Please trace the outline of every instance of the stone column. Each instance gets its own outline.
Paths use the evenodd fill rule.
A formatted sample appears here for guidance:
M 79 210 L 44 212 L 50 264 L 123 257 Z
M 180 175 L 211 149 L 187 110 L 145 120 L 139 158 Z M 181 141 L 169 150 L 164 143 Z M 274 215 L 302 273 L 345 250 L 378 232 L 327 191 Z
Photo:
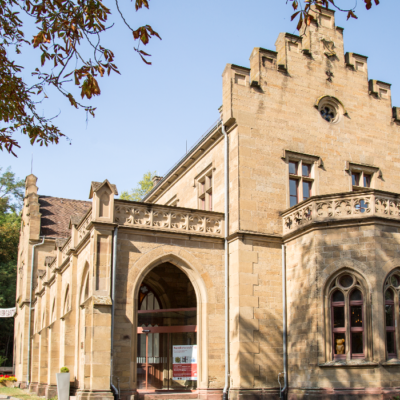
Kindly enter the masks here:
M 33 335 L 32 341 L 32 345 L 31 349 L 32 353 L 31 372 L 31 380 L 29 388 L 30 391 L 37 393 L 38 386 L 39 370 L 39 361 L 40 341 L 40 337 L 37 333 Z
M 252 246 L 246 246 L 246 244 L 239 238 L 229 245 L 230 253 L 230 274 L 229 278 L 230 294 L 230 330 L 231 334 L 230 353 L 231 395 L 232 400 L 238 398 L 241 389 L 253 389 L 255 380 L 257 373 L 254 358 L 255 353 L 259 353 L 259 343 L 255 341 L 253 334 L 255 330 L 258 330 L 258 319 L 255 319 L 254 313 L 254 309 L 258 308 L 259 302 L 258 296 L 255 295 L 253 286 L 258 284 L 258 275 L 253 272 L 253 263 L 257 262 L 258 254 L 252 251 Z
M 37 392 L 38 396 L 45 396 L 46 392 L 47 383 L 48 375 L 48 328 L 44 327 L 40 332 L 39 337 L 40 335 L 39 344 L 39 365 L 38 372 L 39 370 L 38 384 L 38 388 Z
M 93 245 L 94 251 L 93 258 L 94 272 L 93 270 L 94 279 L 92 280 L 91 291 L 92 295 L 85 302 L 85 306 L 84 321 L 79 321 L 84 324 L 84 330 L 82 331 L 84 339 L 80 344 L 81 348 L 80 351 L 84 353 L 83 371 L 80 372 L 80 380 L 83 378 L 83 386 L 80 382 L 79 389 L 77 393 L 78 400 L 91 398 L 112 399 L 113 395 L 110 389 L 111 315 L 110 280 L 111 264 L 112 238 L 112 227 L 95 224 L 95 229 L 93 237 Z
M 59 363 L 60 336 L 60 322 L 62 322 L 58 319 L 50 325 L 48 332 L 49 337 L 48 344 L 48 378 L 47 376 L 48 385 L 46 389 L 46 397 L 51 398 L 57 395 L 57 390 L 56 373 L 60 372 Z

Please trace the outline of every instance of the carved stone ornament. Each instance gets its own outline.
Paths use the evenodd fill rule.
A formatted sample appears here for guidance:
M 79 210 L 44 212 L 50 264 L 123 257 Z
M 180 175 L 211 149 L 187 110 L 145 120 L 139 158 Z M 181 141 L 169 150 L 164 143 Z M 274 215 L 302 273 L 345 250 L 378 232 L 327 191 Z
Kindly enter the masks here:
M 324 49 L 324 54 L 328 57 L 332 57 L 336 56 L 335 45 L 333 41 L 329 41 L 325 39 L 321 39 Z
M 216 235 L 220 236 L 222 232 L 223 219 L 217 216 L 211 216 L 206 212 L 176 212 L 169 209 L 161 208 L 157 209 L 154 205 L 150 208 L 137 204 L 132 206 L 118 205 L 115 206 L 115 216 L 114 221 L 121 225 L 140 227 L 151 229 L 158 229 L 182 232 L 186 232 L 190 231 L 205 234 Z
M 86 218 L 80 225 L 78 228 L 78 243 L 83 240 L 88 232 L 88 227 L 92 220 L 92 212 L 90 212 L 88 216 Z
M 378 191 L 369 188 L 365 193 L 359 191 L 342 193 L 330 195 L 324 195 L 322 199 L 315 199 L 311 198 L 300 208 L 284 212 L 282 216 L 283 229 L 285 233 L 292 232 L 302 227 L 311 223 L 369 217 L 374 215 L 380 218 L 400 220 L 400 202 L 393 193 Z

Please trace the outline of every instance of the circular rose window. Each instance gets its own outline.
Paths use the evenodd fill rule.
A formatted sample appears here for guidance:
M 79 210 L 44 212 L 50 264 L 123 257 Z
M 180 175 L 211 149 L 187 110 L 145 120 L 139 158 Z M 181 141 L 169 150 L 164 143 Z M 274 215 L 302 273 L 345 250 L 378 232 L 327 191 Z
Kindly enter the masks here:
M 335 113 L 334 109 L 328 106 L 326 106 L 321 109 L 320 113 L 323 119 L 324 119 L 328 122 L 332 122 L 334 120 L 335 116 L 336 113 Z
M 345 110 L 341 102 L 337 99 L 333 97 L 329 96 L 325 96 L 319 99 L 318 99 L 315 105 L 317 107 L 321 117 L 328 123 L 336 123 L 340 121 L 342 115 L 346 114 Z

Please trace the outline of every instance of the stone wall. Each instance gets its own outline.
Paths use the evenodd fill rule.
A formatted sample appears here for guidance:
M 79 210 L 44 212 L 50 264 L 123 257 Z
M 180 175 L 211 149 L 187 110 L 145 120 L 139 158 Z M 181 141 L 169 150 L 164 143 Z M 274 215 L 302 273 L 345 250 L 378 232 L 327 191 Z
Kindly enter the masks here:
M 332 389 L 362 388 L 360 395 L 365 395 L 369 391 L 371 395 L 381 396 L 383 389 L 394 393 L 393 383 L 400 378 L 397 362 L 387 361 L 385 341 L 384 284 L 389 274 L 400 266 L 400 231 L 398 226 L 380 221 L 374 222 L 366 222 L 356 225 L 349 223 L 344 226 L 331 226 L 314 229 L 288 241 L 286 245 L 287 263 L 288 344 L 289 352 L 289 384 L 294 398 L 302 397 L 312 389 L 325 391 L 325 395 L 332 395 Z M 364 299 L 364 324 L 366 355 L 364 360 L 333 361 L 332 353 L 331 318 L 329 288 L 334 277 L 347 272 L 359 277 Z
M 153 267 L 169 263 L 181 269 L 187 275 L 195 290 L 197 299 L 198 336 L 197 341 L 199 348 L 199 372 L 198 387 L 204 389 L 211 388 L 222 388 L 224 380 L 224 327 L 223 323 L 224 303 L 224 287 L 223 242 L 214 238 L 197 238 L 184 235 L 159 234 L 155 236 L 145 232 L 130 231 L 126 228 L 119 228 L 118 237 L 118 248 L 117 295 L 114 344 L 115 356 L 114 372 L 120 379 L 121 387 L 125 396 L 136 389 L 136 367 L 137 335 L 136 330 L 139 286 Z M 183 307 L 182 303 L 175 306 Z
M 358 56 L 358 68 L 354 67 L 356 61 L 348 61 L 344 54 L 342 29 L 334 26 L 334 13 L 326 11 L 323 17 L 331 19 L 328 25 L 312 24 L 303 38 L 288 34 L 280 34 L 276 43 L 278 53 L 256 47 L 250 55 L 250 69 L 228 63 L 223 74 L 223 116 L 225 125 L 236 124 L 238 133 L 239 197 L 239 229 L 280 235 L 281 231 L 279 212 L 289 207 L 288 159 L 283 150 L 316 156 L 323 162 L 313 165 L 314 186 L 312 195 L 351 191 L 351 179 L 346 162 L 371 165 L 381 170 L 382 178 L 377 171 L 373 177 L 372 187 L 397 193 L 398 185 L 396 177 L 399 173 L 399 123 L 393 120 L 390 85 L 379 83 L 382 89 L 369 87 L 366 57 Z M 330 123 L 323 119 L 316 104 L 322 96 L 336 97 L 340 116 L 337 122 Z M 333 44 L 333 53 L 326 48 Z M 327 71 L 332 75 L 329 81 Z

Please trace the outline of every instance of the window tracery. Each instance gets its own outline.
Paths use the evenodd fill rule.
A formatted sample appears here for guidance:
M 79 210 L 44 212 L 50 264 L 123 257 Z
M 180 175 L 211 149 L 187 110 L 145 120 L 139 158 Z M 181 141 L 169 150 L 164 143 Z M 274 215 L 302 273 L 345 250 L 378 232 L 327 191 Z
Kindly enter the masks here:
M 315 106 L 318 110 L 322 118 L 329 123 L 333 124 L 339 122 L 342 118 L 343 115 L 347 115 L 347 112 L 341 101 L 334 97 L 330 96 L 323 96 L 316 100 Z M 329 79 L 329 73 L 328 76 Z
M 323 119 L 324 119 L 328 122 L 332 122 L 332 121 L 335 117 L 335 113 L 333 109 L 329 106 L 324 106 L 320 111 L 320 113 Z
M 385 333 L 386 355 L 387 359 L 396 358 L 397 356 L 398 342 L 397 333 L 398 317 L 400 310 L 399 304 L 400 298 L 400 270 L 395 270 L 386 278 L 384 286 L 384 305 Z
M 139 293 L 139 310 L 157 310 L 161 308 L 160 306 L 160 302 L 158 298 L 151 287 L 147 285 L 142 283 Z
M 361 358 L 366 358 L 367 353 L 366 320 L 366 291 L 364 286 L 357 275 L 351 272 L 343 272 L 334 278 L 330 284 L 328 293 L 329 303 L 329 311 L 330 329 L 331 357 L 335 360 L 347 360 Z

